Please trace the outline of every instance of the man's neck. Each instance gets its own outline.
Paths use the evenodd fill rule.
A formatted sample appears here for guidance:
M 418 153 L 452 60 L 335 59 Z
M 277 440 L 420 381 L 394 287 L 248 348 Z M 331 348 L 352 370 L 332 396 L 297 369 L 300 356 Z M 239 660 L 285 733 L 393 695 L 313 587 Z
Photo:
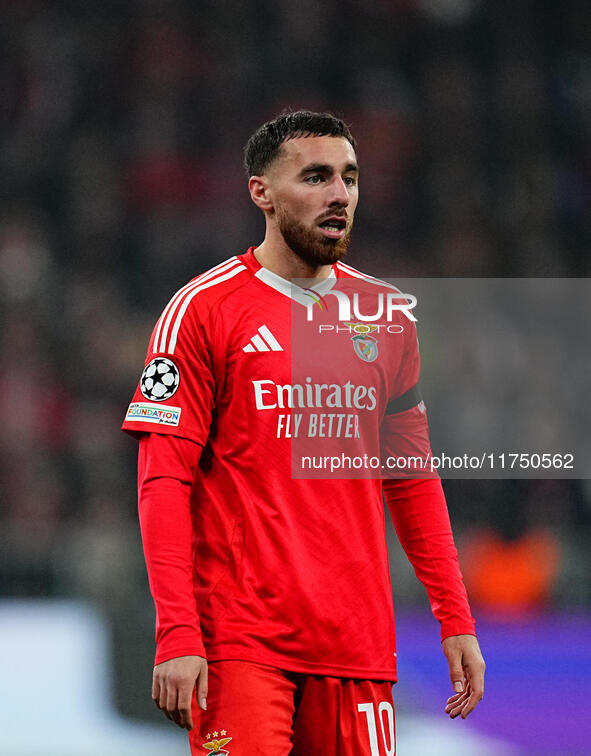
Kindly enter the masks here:
M 279 276 L 287 280 L 306 278 L 323 279 L 331 275 L 332 265 L 310 266 L 290 249 L 285 243 L 272 243 L 267 237 L 254 251 L 254 256 L 262 266 Z

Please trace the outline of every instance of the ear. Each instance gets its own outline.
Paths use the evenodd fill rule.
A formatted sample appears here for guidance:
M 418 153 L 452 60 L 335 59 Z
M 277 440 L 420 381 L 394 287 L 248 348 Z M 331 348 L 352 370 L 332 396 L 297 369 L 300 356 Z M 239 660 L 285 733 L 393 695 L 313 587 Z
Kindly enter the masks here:
M 265 212 L 273 211 L 273 203 L 270 194 L 268 182 L 266 176 L 251 176 L 248 185 L 251 198 L 255 205 Z

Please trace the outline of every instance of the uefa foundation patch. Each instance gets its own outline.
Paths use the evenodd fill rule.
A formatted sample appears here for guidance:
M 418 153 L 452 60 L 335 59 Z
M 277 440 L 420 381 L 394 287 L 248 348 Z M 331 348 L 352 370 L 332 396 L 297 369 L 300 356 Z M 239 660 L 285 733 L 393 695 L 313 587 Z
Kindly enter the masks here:
M 160 405 L 146 402 L 147 403 L 132 403 L 129 407 L 126 416 L 125 421 L 150 423 L 158 425 L 175 426 L 179 425 L 181 413 L 181 408 L 177 407 Z

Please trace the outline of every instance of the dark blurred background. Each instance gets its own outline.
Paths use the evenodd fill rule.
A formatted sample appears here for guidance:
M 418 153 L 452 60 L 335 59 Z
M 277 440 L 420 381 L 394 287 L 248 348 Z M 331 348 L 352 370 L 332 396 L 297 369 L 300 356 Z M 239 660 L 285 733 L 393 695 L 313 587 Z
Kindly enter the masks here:
M 136 520 L 135 443 L 118 430 L 139 374 L 152 325 L 173 292 L 196 274 L 263 239 L 264 222 L 249 200 L 240 150 L 253 129 L 285 107 L 330 110 L 346 118 L 359 142 L 361 198 L 349 262 L 379 276 L 588 276 L 591 269 L 591 8 L 586 0 L 338 0 L 286 2 L 215 0 L 1 1 L 0 132 L 0 348 L 0 597 L 79 598 L 92 603 L 107 617 L 114 651 L 115 699 L 123 715 L 152 717 L 149 693 L 153 644 L 153 611 L 147 587 Z M 588 612 L 591 607 L 591 491 L 588 481 L 447 481 L 446 490 L 476 617 L 526 617 L 550 610 Z M 424 594 L 392 547 L 397 607 L 424 605 Z

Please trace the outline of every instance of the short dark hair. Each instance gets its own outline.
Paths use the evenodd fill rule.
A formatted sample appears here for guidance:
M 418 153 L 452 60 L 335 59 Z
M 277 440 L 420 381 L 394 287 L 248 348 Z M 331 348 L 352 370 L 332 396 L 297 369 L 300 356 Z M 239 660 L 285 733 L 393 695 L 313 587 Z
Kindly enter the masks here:
M 263 124 L 251 135 L 244 149 L 244 166 L 248 176 L 257 175 L 263 175 L 265 171 L 278 155 L 282 144 L 288 139 L 312 136 L 322 136 L 345 137 L 356 150 L 356 142 L 350 131 L 348 126 L 344 121 L 329 113 L 320 113 L 304 110 L 292 112 L 284 112 L 274 119 Z

